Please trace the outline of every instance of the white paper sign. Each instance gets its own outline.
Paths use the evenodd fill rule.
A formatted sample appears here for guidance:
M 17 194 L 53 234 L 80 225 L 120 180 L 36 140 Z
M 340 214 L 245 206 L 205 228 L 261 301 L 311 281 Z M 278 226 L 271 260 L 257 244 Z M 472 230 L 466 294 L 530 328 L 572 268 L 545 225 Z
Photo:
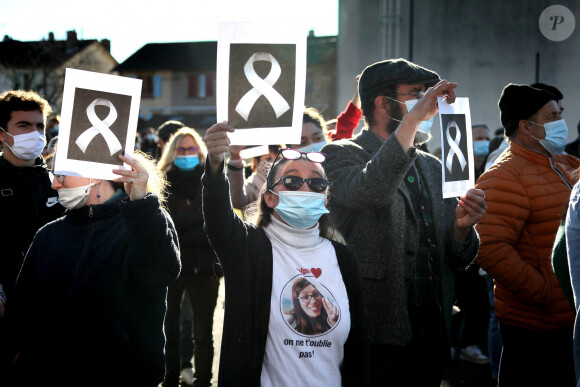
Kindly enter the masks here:
M 217 56 L 217 122 L 227 121 L 237 130 L 229 135 L 232 145 L 264 145 L 300 143 L 305 92 L 306 68 L 306 24 L 297 22 L 259 22 L 241 21 L 219 23 L 219 30 Z
M 266 145 L 260 145 L 262 146 L 244 148 L 240 152 L 240 157 L 243 159 L 249 159 L 255 157 L 261 156 L 269 153 L 269 147 Z
M 469 104 L 469 98 L 457 98 L 453 104 L 449 104 L 441 96 L 438 99 L 441 133 L 442 153 L 442 176 L 443 198 L 457 197 L 465 194 L 467 190 L 474 187 L 474 165 L 471 120 Z
M 80 70 L 66 69 L 57 151 L 55 157 L 55 174 L 89 177 L 110 180 L 120 177 L 113 173 L 112 169 L 130 169 L 130 167 L 119 160 L 118 156 L 124 151 L 126 155 L 132 156 L 135 142 L 141 93 L 142 80 Z

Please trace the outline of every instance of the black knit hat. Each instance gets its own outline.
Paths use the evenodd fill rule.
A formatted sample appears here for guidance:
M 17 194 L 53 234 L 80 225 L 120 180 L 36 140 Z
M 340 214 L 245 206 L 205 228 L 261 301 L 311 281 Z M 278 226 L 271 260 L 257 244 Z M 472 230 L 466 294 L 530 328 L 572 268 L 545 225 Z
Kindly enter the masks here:
M 556 96 L 545 90 L 532 87 L 528 85 L 509 83 L 503 90 L 500 98 L 498 104 L 500 111 L 500 119 L 505 131 L 506 136 L 510 137 L 514 134 L 518 126 L 520 120 L 528 118 L 534 114 L 548 102 L 556 99 Z
M 401 58 L 381 61 L 368 66 L 362 72 L 359 82 L 359 94 L 361 99 L 372 97 L 378 92 L 391 85 L 400 84 L 422 84 L 429 87 L 440 81 L 439 74 Z
M 563 99 L 563 95 L 559 89 L 553 86 L 542 83 L 536 83 L 529 85 L 531 86 L 538 89 L 542 89 L 547 91 L 553 94 L 556 98 L 556 100 L 560 100 Z
M 159 139 L 164 140 L 162 141 L 167 142 L 172 135 L 180 129 L 186 125 L 180 121 L 170 120 L 160 125 L 157 131 L 157 135 Z

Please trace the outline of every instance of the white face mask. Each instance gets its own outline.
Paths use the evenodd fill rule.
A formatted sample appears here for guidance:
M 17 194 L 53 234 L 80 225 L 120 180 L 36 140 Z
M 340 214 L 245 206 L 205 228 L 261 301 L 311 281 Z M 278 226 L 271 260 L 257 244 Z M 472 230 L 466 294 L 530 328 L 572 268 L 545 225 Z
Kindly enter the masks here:
M 91 182 L 90 184 L 83 186 L 72 188 L 62 188 L 58 189 L 59 201 L 63 206 L 69 210 L 77 209 L 82 207 L 87 203 L 90 193 L 91 187 L 96 184 Z
M 7 142 L 4 143 L 17 158 L 23 160 L 34 160 L 40 155 L 46 144 L 46 137 L 37 131 L 32 131 L 34 132 L 18 135 L 13 135 L 2 129 L 6 134 L 11 136 L 14 142 L 12 146 L 8 146 Z

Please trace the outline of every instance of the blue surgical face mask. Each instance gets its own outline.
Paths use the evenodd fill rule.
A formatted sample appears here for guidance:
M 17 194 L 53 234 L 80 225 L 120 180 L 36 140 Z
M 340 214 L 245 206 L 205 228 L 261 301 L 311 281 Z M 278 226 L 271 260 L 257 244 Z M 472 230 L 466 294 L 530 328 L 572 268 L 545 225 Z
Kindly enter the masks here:
M 568 129 L 564 119 L 546 123 L 542 125 L 532 121 L 528 121 L 537 125 L 544 126 L 545 130 L 545 139 L 539 139 L 533 136 L 532 137 L 538 140 L 541 145 L 549 152 L 552 154 L 562 153 L 564 149 L 566 142 L 568 134 Z
M 418 129 L 417 130 L 424 133 L 429 133 L 433 124 L 435 116 L 432 117 L 432 118 L 426 121 L 422 121 L 419 125 Z M 405 104 L 407 108 L 407 111 L 410 112 L 418 102 L 418 99 L 415 99 L 411 100 L 405 101 Z
M 176 157 L 176 158 L 173 164 L 181 170 L 185 170 L 186 171 L 194 169 L 199 163 L 199 159 L 198 155 L 181 155 Z
M 325 144 L 326 146 L 326 142 L 324 139 L 323 141 L 315 143 L 312 143 L 307 146 L 297 149 L 302 152 L 320 152 L 320 151 Z
M 322 215 L 329 212 L 325 206 L 326 195 L 322 193 L 318 193 L 305 191 L 281 191 L 277 194 L 272 191 L 269 191 L 279 196 L 279 203 L 274 209 L 284 221 L 291 226 L 300 229 L 307 229 L 313 227 L 318 221 Z
M 489 145 L 490 141 L 486 140 L 481 140 L 477 141 L 473 141 L 473 149 L 474 155 L 478 157 L 482 157 L 486 156 L 489 152 Z

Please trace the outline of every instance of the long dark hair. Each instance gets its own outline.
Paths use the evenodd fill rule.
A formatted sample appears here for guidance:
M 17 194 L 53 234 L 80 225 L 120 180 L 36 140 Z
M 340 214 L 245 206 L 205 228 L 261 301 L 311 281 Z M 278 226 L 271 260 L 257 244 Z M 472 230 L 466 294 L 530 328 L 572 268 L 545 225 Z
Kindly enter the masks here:
M 331 328 L 328 322 L 328 315 L 326 310 L 321 304 L 321 312 L 319 316 L 314 318 L 307 315 L 303 309 L 299 296 L 303 289 L 310 285 L 312 285 L 316 290 L 316 287 L 304 277 L 302 277 L 295 281 L 292 287 L 292 301 L 294 308 L 290 313 L 292 314 L 295 320 L 296 327 L 295 328 L 298 332 L 309 335 L 316 335 L 325 332 Z

